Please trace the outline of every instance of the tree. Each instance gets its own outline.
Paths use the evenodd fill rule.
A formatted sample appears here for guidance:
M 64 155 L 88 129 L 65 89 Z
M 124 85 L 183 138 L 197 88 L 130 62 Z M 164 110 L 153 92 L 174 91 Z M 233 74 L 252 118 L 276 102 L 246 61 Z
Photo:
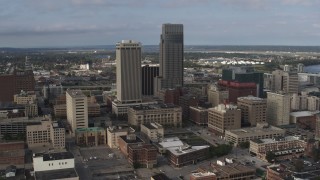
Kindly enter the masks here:
M 266 159 L 269 163 L 274 162 L 276 157 L 274 153 L 272 151 L 268 151 L 266 154 Z

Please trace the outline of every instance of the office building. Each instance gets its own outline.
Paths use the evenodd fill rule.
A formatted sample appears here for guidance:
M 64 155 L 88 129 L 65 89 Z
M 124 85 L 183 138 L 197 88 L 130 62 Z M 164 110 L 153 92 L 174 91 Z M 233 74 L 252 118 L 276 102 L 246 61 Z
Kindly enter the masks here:
M 190 114 L 189 119 L 193 122 L 198 125 L 207 125 L 208 123 L 208 110 L 209 109 L 198 106 L 190 106 Z
M 43 120 L 40 125 L 30 125 L 26 127 L 27 143 L 29 148 L 41 147 L 50 146 L 57 149 L 64 149 L 65 147 L 65 128 L 64 128 L 56 122 L 52 122 L 48 120 Z
M 146 65 L 142 66 L 142 71 L 141 69 L 142 75 L 142 82 L 141 80 L 142 86 L 142 95 L 149 96 L 154 95 L 154 78 L 158 76 L 159 76 L 159 66 L 149 65 Z
M 225 137 L 226 141 L 234 143 L 232 144 L 236 146 L 237 146 L 241 143 L 248 142 L 251 140 L 256 139 L 260 139 L 271 138 L 280 136 L 284 136 L 286 131 L 283 129 L 273 126 L 271 126 L 266 123 L 259 123 L 254 127 L 245 128 L 230 130 L 226 130 L 225 133 Z
M 257 123 L 261 123 L 266 122 L 266 114 L 267 104 L 266 100 L 261 98 L 250 96 L 246 97 L 239 97 L 237 101 L 237 105 L 240 110 L 241 108 L 241 122 L 242 126 L 256 126 Z
M 162 125 L 158 123 L 156 123 L 150 122 L 152 123 L 141 124 L 140 128 L 141 130 L 141 135 L 148 139 L 149 140 L 153 142 L 158 142 L 163 139 L 164 135 L 164 129 Z
M 117 95 L 117 100 L 123 104 L 130 103 L 136 103 L 142 101 L 141 80 L 141 43 L 130 40 L 124 40 L 116 44 L 116 73 Z
M 107 143 L 106 132 L 104 128 L 98 127 L 91 127 L 89 128 L 77 128 L 75 132 L 76 144 L 80 146 L 95 146 L 104 145 Z
M 199 162 L 208 158 L 209 148 L 210 146 L 207 145 L 203 146 L 196 146 L 182 145 L 184 146 L 176 147 L 171 147 L 167 149 L 168 155 L 168 160 L 170 164 L 171 165 L 175 167 L 181 167 L 190 164 L 195 164 Z
M 216 107 L 208 109 L 208 128 L 212 131 L 219 134 L 224 134 L 225 130 L 236 129 L 242 128 L 241 127 L 241 110 L 236 107 L 238 106 L 232 105 L 228 105 L 220 104 Z
M 36 103 L 29 103 L 31 104 L 26 104 L 25 107 L 25 116 L 30 117 L 34 117 L 38 116 L 38 107 Z
M 76 129 L 81 128 L 87 128 L 88 126 L 88 107 L 87 96 L 84 95 L 81 90 L 67 90 L 66 95 L 67 116 L 68 123 L 71 125 L 71 128 L 74 136 L 74 134 Z
M 266 156 L 269 151 L 272 151 L 275 155 L 276 159 L 274 160 L 282 160 L 291 159 L 294 157 L 298 158 L 304 154 L 305 149 L 307 145 L 306 141 L 300 139 L 300 136 L 287 136 L 283 137 L 278 137 L 263 139 L 258 139 L 250 140 L 250 145 L 249 152 L 254 155 L 263 160 L 266 161 Z
M 140 106 L 130 107 L 128 111 L 128 123 L 131 125 L 138 127 L 142 124 L 144 124 L 154 122 L 158 123 L 164 126 L 168 126 L 181 127 L 182 125 L 182 111 L 181 107 L 176 106 L 172 104 L 156 104 L 158 105 Z
M 26 91 L 22 91 L 18 94 L 15 94 L 14 97 L 14 101 L 16 104 L 27 105 L 25 104 L 35 103 L 36 101 L 36 96 L 35 92 L 31 91 L 25 92 Z
M 181 87 L 183 86 L 183 72 L 184 50 L 183 24 L 162 24 L 162 33 L 160 37 L 160 50 L 159 59 L 160 67 L 159 76 L 156 80 L 155 85 L 156 86 L 155 91 L 158 91 L 162 89 Z
M 48 99 L 51 98 L 55 98 L 59 96 L 64 94 L 63 87 L 61 84 L 47 84 L 49 85 L 44 85 L 43 88 L 42 93 L 43 91 L 43 96 Z
M 256 96 L 257 94 L 256 84 L 253 82 L 246 83 L 242 82 L 224 81 L 220 80 L 218 83 L 218 85 L 223 87 L 227 89 L 229 93 L 228 98 L 228 102 L 237 103 L 237 99 L 238 97 L 251 96 Z
M 0 84 L 4 85 L 0 88 L 0 102 L 12 102 L 14 99 L 14 94 L 19 94 L 22 90 L 26 92 L 29 91 L 34 91 L 35 86 L 35 82 L 34 75 L 32 71 L 23 71 L 13 70 L 15 71 L 11 74 L 0 75 Z
M 285 93 L 298 93 L 299 85 L 298 77 L 298 73 L 296 72 L 280 70 L 276 70 L 272 72 L 273 77 L 273 81 L 272 90 L 274 92 L 282 91 Z
M 19 135 L 27 133 L 26 132 L 26 126 L 31 125 L 36 125 L 41 124 L 41 121 L 45 118 L 41 117 L 32 118 L 24 117 L 20 117 L 18 118 L 6 119 L 2 119 L 0 122 L 0 135 L 9 135 L 13 137 L 15 137 Z
M 56 104 L 58 105 L 54 105 L 53 108 L 54 113 L 55 117 L 60 118 L 66 118 L 67 116 L 67 111 L 66 104 Z
M 112 126 L 107 128 L 107 143 L 110 148 L 118 148 L 119 146 L 119 137 L 121 136 L 125 136 L 129 134 L 133 134 L 135 131 L 134 129 L 130 128 L 124 128 L 120 126 L 119 127 L 115 126 Z
M 122 153 L 127 157 L 128 157 L 129 153 L 129 146 L 132 145 L 140 145 L 144 144 L 144 141 L 138 137 L 134 134 L 130 134 L 123 136 L 119 136 L 118 142 L 119 144 L 119 148 Z
M 215 107 L 226 102 L 227 100 L 228 102 L 229 96 L 229 92 L 228 90 L 224 88 L 220 88 L 216 86 L 216 87 L 213 88 L 208 90 L 208 103 L 209 101 L 212 105 L 212 107 Z
M 137 165 L 148 168 L 152 168 L 157 165 L 157 150 L 153 145 L 149 144 L 130 144 L 132 145 L 128 145 L 128 160 L 130 164 L 134 166 Z
M 286 94 L 281 94 L 269 92 L 267 94 L 267 122 L 272 125 L 276 126 L 287 125 L 290 123 L 290 95 Z

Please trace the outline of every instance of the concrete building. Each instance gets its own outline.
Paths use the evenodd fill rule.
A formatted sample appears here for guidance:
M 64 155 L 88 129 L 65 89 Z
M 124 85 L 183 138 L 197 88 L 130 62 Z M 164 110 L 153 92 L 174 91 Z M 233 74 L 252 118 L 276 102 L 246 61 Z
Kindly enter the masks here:
M 293 72 L 289 70 L 288 71 L 280 70 L 276 70 L 272 72 L 273 77 L 273 81 L 272 90 L 274 92 L 282 91 L 285 93 L 290 93 L 290 94 L 294 93 L 298 93 L 299 84 L 297 72 Z
M 139 126 L 143 124 L 154 122 L 158 123 L 164 126 L 168 126 L 181 127 L 182 125 L 182 111 L 181 107 L 176 106 L 172 104 L 157 104 L 159 105 L 141 106 L 137 106 L 129 108 L 128 113 L 128 123 L 131 125 L 135 126 Z
M 74 135 L 76 129 L 81 128 L 88 128 L 88 107 L 87 96 L 84 95 L 81 90 L 67 90 L 66 95 L 66 96 L 67 118 L 68 122 L 71 126 L 73 134 Z
M 261 123 L 266 122 L 266 117 L 267 101 L 264 99 L 256 97 L 250 96 L 246 97 L 239 97 L 237 103 L 238 108 L 241 109 L 241 124 L 244 126 L 256 126 L 257 123 Z
M 134 166 L 137 165 L 142 166 L 148 168 L 152 168 L 157 165 L 157 150 L 153 145 L 149 144 L 131 144 L 133 145 L 128 145 L 128 160 L 130 164 Z
M 147 123 L 145 124 L 141 124 L 140 128 L 142 136 L 146 137 L 149 140 L 153 142 L 157 142 L 164 138 L 164 129 L 162 125 L 158 123 Z
M 167 149 L 168 151 L 168 160 L 170 164 L 171 165 L 175 167 L 181 167 L 190 164 L 195 164 L 199 162 L 208 158 L 209 148 L 210 146 L 207 145 L 203 146 L 195 146 L 183 145 L 185 146 L 176 147 L 172 147 Z
M 142 140 L 134 134 L 130 134 L 123 136 L 119 136 L 119 140 L 118 141 L 120 150 L 127 158 L 129 154 L 129 146 L 132 145 L 140 145 L 144 144 L 143 140 Z
M 4 119 L 0 121 L 0 135 L 9 135 L 15 137 L 20 134 L 25 134 L 26 132 L 26 126 L 31 125 L 36 125 L 41 124 L 41 121 L 45 118 L 41 117 L 31 118 L 26 117 L 22 117 L 20 118 Z
M 284 125 L 288 125 L 290 122 L 290 95 L 286 94 L 281 94 L 269 92 L 267 94 L 267 122 L 272 125 L 277 126 Z
M 159 76 L 159 66 L 157 65 L 146 65 L 142 66 L 142 95 L 149 96 L 154 95 L 154 78 L 158 76 Z
M 42 93 L 43 91 L 43 96 L 48 99 L 49 98 L 55 98 L 59 96 L 64 94 L 63 87 L 61 84 L 50 84 L 48 85 L 44 85 L 43 88 Z
M 15 94 L 14 97 L 14 101 L 16 104 L 20 104 L 24 105 L 32 103 L 35 103 L 36 101 L 36 95 L 34 91 L 30 91 L 26 92 L 22 90 L 19 94 Z
M 190 116 L 189 116 L 191 121 L 198 125 L 207 125 L 208 123 L 208 109 L 206 108 L 201 107 L 197 106 L 190 106 Z
M 113 101 L 112 104 L 112 112 L 116 114 L 117 115 L 127 115 L 128 113 L 128 109 L 131 107 L 143 105 L 150 105 L 159 103 L 156 101 L 149 101 L 148 100 L 138 103 L 132 103 L 124 104 L 118 101 Z
M 66 104 L 57 104 L 59 105 L 54 105 L 53 110 L 54 108 L 54 113 L 55 117 L 60 118 L 66 118 L 67 116 L 67 111 Z
M 120 126 L 119 127 L 113 126 L 107 128 L 107 143 L 110 148 L 118 148 L 119 146 L 119 137 L 121 136 L 125 136 L 129 134 L 133 134 L 135 131 L 134 129 L 130 128 L 124 128 Z
M 124 40 L 116 44 L 116 73 L 117 95 L 117 100 L 123 104 L 130 103 L 136 103 L 142 101 L 141 80 L 141 43 L 130 40 Z
M 24 71 L 14 70 L 15 71 L 11 74 L 0 75 L 0 84 L 4 85 L 0 88 L 0 101 L 3 102 L 12 102 L 14 99 L 14 94 L 19 94 L 22 90 L 26 92 L 29 91 L 34 91 L 35 85 L 35 81 L 33 71 L 31 70 Z
M 60 149 L 64 149 L 65 147 L 65 129 L 62 127 L 56 122 L 54 122 L 46 120 L 47 121 L 42 121 L 40 125 L 30 125 L 26 127 L 27 141 L 28 147 L 31 148 L 40 147 L 51 146 L 54 148 Z
M 105 145 L 107 142 L 106 132 L 104 128 L 98 127 L 91 127 L 89 128 L 80 128 L 76 129 L 75 134 L 76 140 L 76 144 L 82 146 L 94 146 Z
M 242 128 L 241 129 L 227 130 L 225 132 L 225 137 L 226 141 L 231 142 L 236 146 L 237 146 L 241 143 L 248 142 L 251 140 L 256 139 L 260 139 L 271 138 L 285 135 L 285 130 L 282 129 L 274 126 L 270 126 L 266 123 L 258 123 L 256 127 Z
M 271 151 L 275 154 L 276 158 L 276 160 L 280 160 L 291 159 L 294 157 L 299 157 L 304 154 L 305 149 L 307 145 L 307 141 L 301 140 L 299 136 L 287 136 L 285 137 L 275 137 L 271 139 L 270 138 L 264 139 L 255 139 L 250 141 L 250 146 L 249 151 L 250 153 L 255 155 L 259 158 L 265 161 L 266 161 L 266 156 L 267 152 Z
M 209 101 L 212 105 L 212 107 L 215 107 L 226 102 L 229 98 L 229 92 L 228 90 L 224 90 L 220 88 L 220 90 L 218 87 L 211 89 L 208 90 L 208 103 Z
M 38 107 L 36 103 L 29 103 L 31 104 L 26 104 L 25 107 L 25 116 L 30 117 L 34 117 L 38 116 Z
M 154 80 L 156 80 L 155 85 L 155 92 L 160 91 L 158 90 L 179 87 L 183 87 L 183 71 L 184 49 L 183 24 L 162 24 L 162 33 L 160 37 L 160 47 L 159 60 L 160 66 L 159 77 Z
M 91 117 L 96 117 L 100 116 L 101 112 L 101 109 L 99 104 L 97 103 L 88 103 L 88 116 Z
M 224 134 L 225 130 L 233 129 L 237 129 L 241 128 L 241 110 L 236 107 L 238 106 L 230 105 L 219 104 L 217 107 L 211 108 L 208 111 L 208 125 L 209 129 L 219 134 Z

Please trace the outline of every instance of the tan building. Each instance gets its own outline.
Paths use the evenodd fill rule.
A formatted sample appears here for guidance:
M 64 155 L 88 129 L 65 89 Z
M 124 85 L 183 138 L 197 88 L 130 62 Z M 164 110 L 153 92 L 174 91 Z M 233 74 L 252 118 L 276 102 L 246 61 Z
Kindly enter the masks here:
M 28 117 L 34 117 L 38 116 L 38 107 L 36 103 L 31 103 L 33 104 L 26 104 L 25 107 L 25 115 Z
M 224 90 L 217 88 L 219 87 L 215 87 L 213 88 L 208 90 L 208 100 L 212 105 L 212 107 L 215 107 L 219 105 L 220 104 L 224 103 L 229 97 L 229 92 L 228 90 Z
M 107 143 L 110 148 L 118 148 L 119 146 L 119 137 L 121 136 L 125 136 L 127 135 L 135 132 L 135 130 L 131 128 L 123 128 L 120 126 L 118 127 L 115 126 L 107 128 Z
M 100 105 L 97 103 L 88 103 L 88 116 L 91 117 L 95 117 L 100 116 Z
M 249 151 L 250 153 L 255 155 L 259 158 L 266 161 L 266 156 L 267 152 L 272 151 L 275 155 L 277 160 L 281 160 L 290 159 L 294 156 L 295 157 L 300 157 L 304 152 L 307 145 L 306 141 L 300 139 L 300 136 L 288 136 L 284 137 L 275 137 L 271 139 L 270 138 L 266 139 L 255 139 L 250 141 L 250 146 Z
M 140 106 L 130 107 L 128 110 L 128 123 L 134 126 L 139 126 L 143 124 L 154 122 L 158 123 L 164 126 L 168 126 L 181 127 L 182 125 L 182 111 L 181 107 L 176 106 L 172 104 L 157 104 L 159 105 Z
M 270 126 L 266 123 L 258 123 L 256 127 L 244 128 L 232 130 L 226 130 L 225 133 L 225 137 L 226 141 L 231 142 L 236 146 L 237 146 L 241 143 L 245 142 L 249 142 L 250 140 L 257 139 L 274 138 L 272 137 L 284 136 L 285 134 L 285 130 L 282 129 L 274 126 Z
M 220 134 L 224 134 L 225 130 L 233 129 L 237 129 L 241 128 L 241 110 L 236 107 L 238 106 L 230 105 L 219 104 L 217 107 L 211 108 L 208 111 L 208 125 L 209 129 L 215 132 Z
M 237 105 L 241 110 L 242 125 L 252 126 L 256 126 L 257 123 L 266 122 L 266 117 L 267 101 L 264 99 L 256 97 L 250 96 L 246 97 L 239 97 L 237 100 Z
M 59 126 L 57 122 L 53 122 L 48 120 L 43 120 L 40 125 L 30 125 L 26 127 L 27 141 L 28 146 L 29 148 L 40 147 L 51 146 L 54 148 L 60 149 L 64 149 L 65 147 L 65 130 L 63 127 Z
M 293 94 L 294 93 L 298 93 L 298 89 L 299 85 L 298 76 L 297 72 L 290 72 L 289 68 L 288 70 L 276 70 L 272 72 L 273 78 L 272 92 L 284 91 L 282 92 L 287 93 Z
M 158 123 L 148 123 L 144 124 L 141 124 L 140 128 L 141 130 L 141 134 L 150 140 L 154 142 L 158 142 L 159 140 L 163 139 L 164 135 L 164 129 L 162 125 Z
M 136 103 L 142 101 L 141 70 L 141 43 L 130 40 L 123 40 L 116 44 L 116 73 L 117 95 L 117 100 L 122 103 L 126 104 L 127 103 Z
M 106 132 L 104 128 L 98 127 L 91 127 L 89 128 L 80 128 L 76 129 L 75 133 L 76 141 L 77 145 L 84 146 L 95 146 L 102 145 L 106 144 L 107 140 L 106 139 Z
M 267 94 L 267 122 L 272 125 L 277 126 L 284 125 L 288 125 L 290 121 L 290 95 L 286 94 L 281 94 L 269 92 Z
M 16 104 L 20 104 L 25 105 L 31 103 L 35 103 L 36 101 L 36 96 L 34 92 L 35 91 L 31 91 L 25 92 L 26 91 L 21 91 L 20 94 L 15 94 L 14 97 L 14 101 Z
M 88 128 L 88 109 L 87 96 L 84 95 L 81 90 L 67 90 L 66 95 L 67 118 L 68 121 L 71 126 L 73 134 L 74 135 L 75 130 L 79 128 Z

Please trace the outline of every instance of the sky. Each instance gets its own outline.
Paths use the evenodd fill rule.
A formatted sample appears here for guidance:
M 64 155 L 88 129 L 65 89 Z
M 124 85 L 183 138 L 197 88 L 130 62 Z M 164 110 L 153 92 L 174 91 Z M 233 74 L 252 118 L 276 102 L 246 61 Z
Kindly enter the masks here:
M 184 25 L 184 41 L 186 45 L 313 45 L 320 45 L 320 0 L 0 0 L 0 47 L 48 47 L 71 46 L 102 45 L 112 45 L 123 39 L 130 39 L 138 41 L 145 45 L 155 45 L 159 44 L 162 23 L 180 23 Z

